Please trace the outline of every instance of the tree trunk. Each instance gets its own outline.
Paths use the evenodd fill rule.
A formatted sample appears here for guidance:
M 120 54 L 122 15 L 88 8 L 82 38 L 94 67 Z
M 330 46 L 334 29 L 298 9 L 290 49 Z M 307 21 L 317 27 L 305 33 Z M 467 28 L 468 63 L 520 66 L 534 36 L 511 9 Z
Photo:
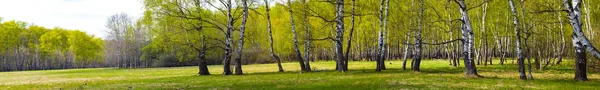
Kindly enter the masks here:
M 477 72 L 477 70 L 475 65 L 473 62 L 473 50 L 474 40 L 473 33 L 470 20 L 468 15 L 467 8 L 466 4 L 465 4 L 464 0 L 458 0 L 458 3 L 460 7 L 462 24 L 462 28 L 463 48 L 463 53 L 466 76 L 469 77 L 480 77 Z
M 575 57 L 575 80 L 586 81 L 588 80 L 586 73 L 586 65 L 587 61 L 585 52 L 582 44 L 574 38 L 573 40 L 574 44 L 575 52 L 576 56 Z
M 590 1 L 589 0 L 586 2 L 583 0 L 580 1 L 584 4 L 581 6 L 583 6 L 585 14 L 586 14 L 585 17 L 585 25 L 586 29 L 585 29 L 587 33 L 589 40 L 593 41 L 594 39 L 594 35 L 595 33 L 593 31 L 593 27 L 592 29 L 591 23 L 589 5 Z
M 575 80 L 585 81 L 587 80 L 586 71 L 586 61 L 587 63 L 586 56 L 584 50 L 587 50 L 591 54 L 598 59 L 600 58 L 600 54 L 597 49 L 593 46 L 585 36 L 582 30 L 581 12 L 580 9 L 581 5 L 581 1 L 579 0 L 563 0 L 563 3 L 568 13 L 568 17 L 569 17 L 573 32 L 572 36 L 572 40 L 574 45 L 575 50 L 576 58 Z
M 450 50 L 449 54 L 450 52 L 449 58 L 450 56 L 450 61 L 451 65 L 456 66 L 454 67 L 458 67 L 458 58 L 459 58 L 457 53 L 457 49 L 459 49 L 453 44 L 455 43 L 450 43 L 451 52 Z M 450 40 L 454 40 L 453 30 L 452 23 L 448 23 L 448 27 L 449 35 Z M 446 11 L 448 14 L 448 21 L 451 21 L 452 20 L 452 16 L 451 16 L 452 14 L 450 12 L 450 5 L 451 5 L 449 1 L 447 5 L 445 5 Z
M 267 25 L 267 29 L 269 33 L 269 41 L 270 49 L 270 53 L 273 59 L 275 59 L 277 63 L 278 67 L 278 71 L 280 72 L 284 72 L 283 68 L 282 67 L 280 58 L 274 53 L 273 42 L 274 42 L 273 40 L 272 31 L 271 27 L 272 28 L 271 24 L 270 15 L 269 10 L 270 12 L 269 4 L 268 0 L 264 0 L 266 9 Z
M 344 24 L 344 12 L 343 14 L 344 6 L 344 1 L 342 0 L 336 0 L 336 37 L 334 42 L 335 42 L 336 67 L 337 67 L 339 72 L 345 72 L 345 70 L 343 69 L 345 65 L 344 64 L 345 58 L 344 60 L 343 48 L 342 44 L 343 46 Z
M 355 0 L 352 0 L 352 7 L 351 24 L 350 31 L 347 43 L 348 43 L 347 46 L 345 58 L 346 58 L 344 69 L 347 70 L 348 70 L 348 59 L 351 59 L 349 58 L 349 54 L 351 50 L 352 49 L 350 49 L 352 45 L 352 40 L 355 27 Z
M 418 31 L 416 33 L 415 43 L 416 43 L 414 47 L 415 54 L 414 54 L 412 62 L 415 64 L 413 65 L 412 66 L 412 70 L 415 71 L 420 71 L 420 66 L 422 54 L 422 40 L 423 22 L 422 24 L 423 18 L 423 0 L 420 0 L 419 3 L 420 4 L 419 7 L 418 17 L 419 17 L 417 20 L 418 27 Z
M 205 43 L 202 43 L 202 47 L 201 48 L 198 52 L 198 61 L 199 71 L 198 75 L 210 75 L 208 68 L 205 61 L 204 60 L 206 54 L 205 51 L 206 50 Z M 202 37 L 202 41 L 204 41 L 204 37 Z
M 516 49 L 518 61 L 517 59 L 518 67 L 518 69 L 520 73 L 520 79 L 524 79 L 523 80 L 527 79 L 525 72 L 524 61 L 523 52 L 522 54 L 521 37 L 520 35 L 521 31 L 519 30 L 518 21 L 517 12 L 515 7 L 514 4 L 513 0 L 509 0 L 510 7 L 512 12 L 513 19 L 513 23 L 516 35 Z
M 531 55 L 528 54 L 531 54 L 531 51 L 529 47 L 528 42 L 527 42 L 531 35 L 530 33 L 526 33 L 526 34 L 525 38 L 523 42 L 524 42 L 524 47 L 526 48 L 527 54 L 528 55 L 524 55 L 528 58 L 528 64 L 529 78 L 533 80 L 533 77 L 531 71 L 531 59 L 530 61 Z M 520 3 L 521 11 L 524 13 L 521 13 L 521 15 L 523 18 L 523 23 L 522 21 L 523 25 L 522 30 L 524 30 L 524 32 L 529 32 L 531 31 L 527 29 L 528 27 L 528 25 L 525 18 L 526 18 L 524 11 L 525 13 L 525 0 L 521 0 L 521 5 Z M 540 60 L 536 58 L 535 60 L 536 62 Z M 537 40 L 532 40 L 535 41 Z
M 482 0 L 484 4 L 483 4 L 482 8 L 483 10 L 482 15 L 483 13 L 482 19 L 482 23 L 480 24 L 482 24 L 481 28 L 482 34 L 482 39 L 479 39 L 484 41 L 479 43 L 483 43 L 483 46 L 480 46 L 480 48 L 483 47 L 483 53 L 480 54 L 484 55 L 480 57 L 482 57 L 484 62 L 484 66 L 486 66 L 488 61 L 488 46 L 486 28 L 486 21 L 487 11 L 488 5 L 487 0 Z M 492 64 L 490 61 L 490 65 Z
M 228 30 L 226 32 L 225 39 L 226 37 L 225 48 L 225 56 L 223 61 L 224 67 L 223 75 L 231 75 L 232 73 L 230 65 L 232 49 L 232 45 L 231 45 L 233 41 L 232 40 L 232 34 L 233 30 L 234 18 L 232 15 L 234 13 L 230 12 L 232 11 L 232 4 L 231 0 L 228 0 L 227 3 L 227 8 L 228 26 Z
M 244 42 L 244 34 L 246 26 L 246 24 L 248 16 L 248 9 L 247 0 L 242 0 L 243 12 L 243 16 L 240 28 L 240 33 L 237 51 L 237 56 L 235 60 L 236 64 L 235 69 L 235 74 L 237 75 L 241 75 L 243 74 L 241 58 L 242 58 L 243 51 L 242 53 Z
M 309 13 L 308 9 L 309 11 L 309 6 L 307 1 L 305 0 L 303 2 L 305 6 L 304 20 L 305 26 L 305 32 L 306 30 L 305 35 L 306 35 L 305 38 L 305 46 L 304 44 L 305 48 L 304 47 L 305 51 L 305 60 L 306 58 L 305 66 L 306 70 L 310 71 L 312 70 L 310 65 L 311 55 L 310 57 L 311 49 L 311 42 L 313 42 L 309 39 L 312 37 L 310 31 L 310 25 L 311 27 L 309 20 L 308 13 Z
M 564 37 L 565 37 L 563 26 L 562 14 L 559 12 L 557 12 L 557 15 L 559 16 L 557 16 L 559 20 L 559 25 L 560 23 L 559 27 L 560 31 L 561 43 L 560 52 L 558 58 L 558 59 L 555 64 L 558 65 L 562 62 L 562 59 L 565 53 L 566 43 L 566 41 Z M 561 8 L 563 7 L 559 5 L 559 8 Z
M 383 66 L 381 65 L 385 64 L 383 62 L 385 55 L 385 25 L 383 24 L 387 23 L 385 21 L 385 11 L 387 7 L 385 6 L 385 2 L 388 0 L 381 0 L 379 16 L 380 24 L 379 22 L 379 27 L 378 44 L 376 60 L 376 71 L 380 71 L 383 70 Z
M 502 48 L 503 40 L 502 42 L 503 38 L 502 37 L 498 37 L 496 36 L 500 36 L 498 32 L 494 32 L 495 35 L 494 36 L 495 41 L 497 45 L 497 49 L 499 54 L 500 54 L 500 65 L 504 65 L 504 61 L 505 62 L 503 54 L 504 54 L 503 51 L 503 46 Z M 498 29 L 498 26 L 496 26 L 496 29 Z M 496 56 L 495 54 L 492 56 Z M 491 50 L 494 51 L 496 50 Z
M 409 47 L 409 45 L 405 45 L 404 54 L 402 66 L 402 70 L 406 70 L 406 65 L 408 55 L 409 57 L 408 53 L 410 45 Z M 407 36 L 406 41 L 406 43 L 410 43 L 409 40 L 410 40 L 410 36 Z
M 294 51 L 299 62 L 301 70 L 304 71 L 308 71 L 310 70 L 306 70 L 306 66 L 305 65 L 304 60 L 298 47 L 298 42 L 297 35 L 294 22 L 292 7 L 291 0 L 288 0 L 289 9 L 290 17 L 291 27 L 293 35 L 294 41 L 293 39 L 294 47 Z

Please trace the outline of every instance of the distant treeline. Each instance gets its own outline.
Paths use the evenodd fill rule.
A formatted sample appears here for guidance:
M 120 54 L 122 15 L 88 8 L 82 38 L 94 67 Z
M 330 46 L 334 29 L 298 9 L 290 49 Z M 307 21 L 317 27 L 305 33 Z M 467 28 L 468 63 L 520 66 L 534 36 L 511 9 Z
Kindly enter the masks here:
M 77 30 L 70 30 L 62 28 L 55 28 L 51 29 L 39 26 L 28 24 L 24 22 L 14 21 L 8 21 L 0 23 L 0 71 L 32 70 L 61 69 L 67 68 L 98 67 L 105 66 L 102 56 L 104 53 L 102 52 L 104 43 L 101 39 Z

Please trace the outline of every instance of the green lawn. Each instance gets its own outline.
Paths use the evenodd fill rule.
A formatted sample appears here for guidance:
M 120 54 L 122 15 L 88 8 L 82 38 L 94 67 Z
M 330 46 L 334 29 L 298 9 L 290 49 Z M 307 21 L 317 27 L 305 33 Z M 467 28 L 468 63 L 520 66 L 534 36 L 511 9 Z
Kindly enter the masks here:
M 375 72 L 374 69 L 375 62 L 350 62 L 350 71 L 343 73 L 333 71 L 334 67 L 334 62 L 317 62 L 311 63 L 315 72 L 300 73 L 298 63 L 294 62 L 286 63 L 283 65 L 286 72 L 278 73 L 276 64 L 267 64 L 243 65 L 245 75 L 236 75 L 224 76 L 219 74 L 223 71 L 221 65 L 215 65 L 209 66 L 210 70 L 213 75 L 207 76 L 196 76 L 197 71 L 197 67 L 152 68 L 134 69 L 121 69 L 101 68 L 35 71 L 7 72 L 0 72 L 0 89 L 13 89 L 20 90 L 43 89 L 65 89 L 69 90 L 76 89 L 100 89 L 107 90 L 140 89 L 144 90 L 149 89 L 260 89 L 336 89 L 347 90 L 390 89 L 570 89 L 578 89 L 587 90 L 600 89 L 600 74 L 595 72 L 587 74 L 591 81 L 580 82 L 572 79 L 574 75 L 570 65 L 550 66 L 545 70 L 540 71 L 536 70 L 534 73 L 535 80 L 519 80 L 517 70 L 515 64 L 505 65 L 500 65 L 496 64 L 487 66 L 479 65 L 477 67 L 480 75 L 484 76 L 484 78 L 465 78 L 463 71 L 464 67 L 457 67 L 449 66 L 447 61 L 441 60 L 427 60 L 422 63 L 421 72 L 413 72 L 409 70 L 405 71 L 401 70 L 401 61 L 389 61 L 385 63 L 388 69 L 382 72 Z

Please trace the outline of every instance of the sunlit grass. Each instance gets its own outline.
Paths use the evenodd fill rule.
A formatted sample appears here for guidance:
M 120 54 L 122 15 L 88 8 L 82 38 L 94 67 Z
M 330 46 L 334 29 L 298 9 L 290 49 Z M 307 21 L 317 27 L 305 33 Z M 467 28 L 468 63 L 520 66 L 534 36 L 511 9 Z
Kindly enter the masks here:
M 550 66 L 544 70 L 534 70 L 534 74 L 535 80 L 529 81 L 519 80 L 516 66 L 510 62 L 505 65 L 498 65 L 498 61 L 491 65 L 484 66 L 480 65 L 477 66 L 480 75 L 484 76 L 484 78 L 465 78 L 464 73 L 464 67 L 455 67 L 448 65 L 448 61 L 444 60 L 426 60 L 422 63 L 421 72 L 412 72 L 408 66 L 406 71 L 401 70 L 401 65 L 402 61 L 387 61 L 386 65 L 388 69 L 381 72 L 374 72 L 375 62 L 350 62 L 350 71 L 343 73 L 333 71 L 335 68 L 334 62 L 328 62 L 322 61 L 310 63 L 315 72 L 307 72 L 301 73 L 297 62 L 282 63 L 286 72 L 281 73 L 277 72 L 277 64 L 265 64 L 243 65 L 245 75 L 236 75 L 226 76 L 220 75 L 222 72 L 222 65 L 209 65 L 210 71 L 213 75 L 207 76 L 196 76 L 197 68 L 193 66 L 187 67 L 157 68 L 127 69 L 98 68 L 84 69 L 53 70 L 37 71 L 5 72 L 0 72 L 0 89 L 16 89 L 20 90 L 27 89 L 106 89 L 110 90 L 119 89 L 213 89 L 344 89 L 357 89 L 361 90 L 370 89 L 579 89 L 590 90 L 600 88 L 600 74 L 593 72 L 588 74 L 590 81 L 582 82 L 573 80 L 573 73 L 571 61 L 565 61 L 567 65 Z M 406 64 L 410 65 L 410 61 Z

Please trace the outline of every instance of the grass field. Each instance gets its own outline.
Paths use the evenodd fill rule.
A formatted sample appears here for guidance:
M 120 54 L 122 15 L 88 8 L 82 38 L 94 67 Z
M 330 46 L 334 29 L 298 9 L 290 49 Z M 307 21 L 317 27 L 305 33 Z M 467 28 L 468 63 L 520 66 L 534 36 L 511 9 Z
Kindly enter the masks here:
M 140 89 L 144 90 L 151 89 L 232 89 L 236 90 L 241 89 L 330 89 L 353 90 L 386 89 L 567 89 L 571 90 L 574 89 L 591 90 L 600 89 L 600 73 L 588 73 L 589 81 L 582 82 L 573 80 L 573 75 L 572 65 L 549 66 L 546 70 L 535 70 L 534 73 L 535 80 L 519 80 L 517 70 L 515 64 L 503 65 L 496 64 L 485 66 L 481 65 L 477 66 L 480 75 L 484 76 L 484 78 L 464 78 L 464 67 L 457 67 L 449 66 L 447 61 L 439 60 L 427 60 L 422 63 L 421 72 L 413 72 L 409 70 L 405 71 L 401 70 L 401 61 L 390 61 L 386 62 L 387 70 L 380 72 L 375 72 L 374 69 L 375 62 L 349 62 L 350 71 L 343 73 L 333 71 L 334 67 L 334 62 L 317 62 L 311 63 L 315 72 L 299 73 L 298 63 L 291 62 L 282 64 L 286 72 L 278 73 L 276 64 L 266 64 L 244 65 L 243 68 L 245 75 L 236 75 L 224 76 L 219 74 L 223 71 L 221 65 L 209 65 L 210 71 L 213 75 L 207 76 L 196 76 L 197 71 L 197 67 L 150 68 L 134 69 L 123 69 L 101 68 L 57 70 L 31 71 L 9 72 L 0 72 L 0 89 L 21 90 L 41 89 L 45 90 L 50 89 L 100 89 L 107 90 Z

